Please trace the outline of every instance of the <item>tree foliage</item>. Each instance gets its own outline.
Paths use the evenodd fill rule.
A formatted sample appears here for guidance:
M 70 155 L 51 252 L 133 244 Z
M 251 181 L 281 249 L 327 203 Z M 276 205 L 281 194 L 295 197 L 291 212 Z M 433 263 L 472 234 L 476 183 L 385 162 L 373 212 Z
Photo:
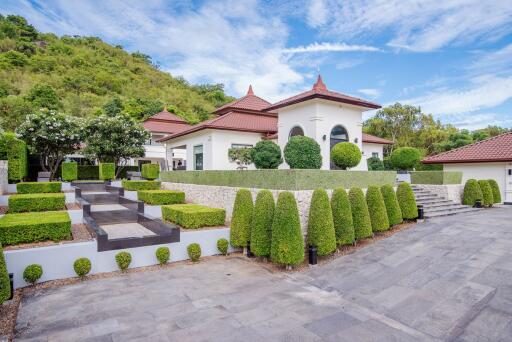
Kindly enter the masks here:
M 403 147 L 396 149 L 392 152 L 390 157 L 391 163 L 396 169 L 403 170 L 409 170 L 414 168 L 420 161 L 421 155 L 418 149 L 411 147 Z
M 277 169 L 279 165 L 283 162 L 283 160 L 280 147 L 275 142 L 268 140 L 262 140 L 257 143 L 251 150 L 251 158 L 255 165 L 259 169 Z
M 314 139 L 303 136 L 292 136 L 289 140 L 284 149 L 284 153 L 285 161 L 287 162 L 291 169 L 320 169 L 322 164 L 322 158 L 319 144 Z
M 331 161 L 338 167 L 344 170 L 354 167 L 358 165 L 361 159 L 361 152 L 358 146 L 352 143 L 348 142 L 340 142 L 333 147 L 331 151 Z
M 383 162 L 380 158 L 376 157 L 371 157 L 367 159 L 367 166 L 369 171 L 380 171 L 385 170 L 385 167 Z
M 245 169 L 248 165 L 252 164 L 251 153 L 252 148 L 242 147 L 244 148 L 234 147 L 234 148 L 230 148 L 228 151 L 228 157 L 230 162 L 234 162 L 238 165 L 236 169 Z

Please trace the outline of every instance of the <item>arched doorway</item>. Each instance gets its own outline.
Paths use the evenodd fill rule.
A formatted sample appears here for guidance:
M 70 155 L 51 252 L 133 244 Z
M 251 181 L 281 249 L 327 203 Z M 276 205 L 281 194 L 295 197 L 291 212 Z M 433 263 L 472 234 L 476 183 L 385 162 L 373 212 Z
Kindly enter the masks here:
M 289 137 L 290 138 L 294 136 L 304 136 L 304 132 L 302 128 L 299 126 L 295 126 L 290 130 Z
M 344 142 L 348 142 L 349 140 L 348 133 L 346 129 L 342 126 L 341 125 L 337 125 L 331 130 L 330 137 L 330 151 L 337 143 Z M 330 164 L 330 168 L 333 169 L 340 169 L 335 165 L 334 165 L 331 160 Z

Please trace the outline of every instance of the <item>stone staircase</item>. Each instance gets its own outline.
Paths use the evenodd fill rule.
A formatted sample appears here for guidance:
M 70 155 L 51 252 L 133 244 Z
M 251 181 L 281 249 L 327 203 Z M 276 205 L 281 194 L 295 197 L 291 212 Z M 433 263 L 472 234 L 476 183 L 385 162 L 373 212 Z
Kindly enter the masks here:
M 443 216 L 453 215 L 466 212 L 470 212 L 475 211 L 479 209 L 457 203 L 453 201 L 447 199 L 429 190 L 419 187 L 413 185 L 412 188 L 415 195 L 417 204 L 419 205 L 423 205 L 425 218 L 429 218 Z

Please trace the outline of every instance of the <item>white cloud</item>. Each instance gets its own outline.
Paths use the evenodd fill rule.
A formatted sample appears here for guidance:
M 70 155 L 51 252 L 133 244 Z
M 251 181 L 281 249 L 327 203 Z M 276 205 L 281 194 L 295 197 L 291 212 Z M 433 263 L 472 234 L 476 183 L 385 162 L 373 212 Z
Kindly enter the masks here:
M 327 5 L 326 1 L 322 0 L 311 0 L 309 6 L 307 16 L 308 24 L 312 27 L 318 27 L 323 25 L 326 23 L 328 16 L 328 12 Z
M 353 60 L 343 60 L 336 63 L 335 67 L 339 70 L 349 69 L 356 66 L 361 64 L 364 61 L 357 59 Z
M 483 55 L 471 64 L 468 68 L 471 71 L 476 71 L 480 72 L 484 71 L 489 72 L 510 72 L 512 68 L 512 43 L 500 49 L 492 52 L 486 51 L 480 54 Z
M 503 127 L 510 127 L 512 124 L 512 119 L 506 117 L 502 115 L 495 113 L 475 113 L 477 114 L 467 115 L 462 114 L 454 116 L 447 122 L 459 128 L 463 129 L 474 130 L 484 128 L 490 125 L 495 125 Z
M 379 89 L 371 88 L 365 88 L 363 89 L 358 89 L 358 92 L 367 96 L 371 98 L 372 99 L 374 99 L 380 96 L 381 93 Z
M 284 54 L 285 53 L 293 54 L 300 53 L 329 52 L 356 52 L 354 51 L 363 52 L 372 52 L 379 51 L 379 49 L 375 47 L 364 45 L 351 45 L 343 43 L 333 43 L 325 42 L 319 43 L 315 42 L 315 43 L 305 46 L 301 46 L 290 48 L 283 49 Z

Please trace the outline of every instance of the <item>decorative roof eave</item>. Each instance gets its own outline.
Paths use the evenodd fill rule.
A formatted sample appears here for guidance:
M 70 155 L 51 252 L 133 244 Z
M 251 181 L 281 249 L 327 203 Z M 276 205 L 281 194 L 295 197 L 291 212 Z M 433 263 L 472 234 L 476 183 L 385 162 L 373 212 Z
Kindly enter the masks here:
M 491 158 L 474 159 L 470 159 L 462 160 L 458 159 L 456 160 L 452 159 L 452 160 L 448 159 L 444 160 L 430 160 L 427 158 L 421 161 L 424 164 L 454 164 L 475 163 L 480 163 L 501 162 L 512 162 L 512 158 L 497 158 L 489 159 Z
M 299 103 L 314 99 L 323 99 L 331 101 L 336 102 L 344 103 L 361 107 L 373 109 L 378 109 L 382 107 L 380 105 L 368 102 L 355 100 L 346 99 L 342 99 L 330 95 L 318 93 L 314 93 L 312 94 L 289 102 L 272 105 L 264 109 L 264 111 L 268 111 L 277 109 L 293 105 Z
M 244 128 L 237 128 L 226 126 L 219 126 L 205 125 L 194 129 L 188 130 L 184 132 L 175 133 L 161 138 L 156 141 L 160 142 L 164 142 L 176 138 L 197 132 L 208 129 L 215 130 L 223 130 L 243 132 L 256 133 L 266 134 L 273 133 L 273 131 L 265 130 L 254 129 Z

